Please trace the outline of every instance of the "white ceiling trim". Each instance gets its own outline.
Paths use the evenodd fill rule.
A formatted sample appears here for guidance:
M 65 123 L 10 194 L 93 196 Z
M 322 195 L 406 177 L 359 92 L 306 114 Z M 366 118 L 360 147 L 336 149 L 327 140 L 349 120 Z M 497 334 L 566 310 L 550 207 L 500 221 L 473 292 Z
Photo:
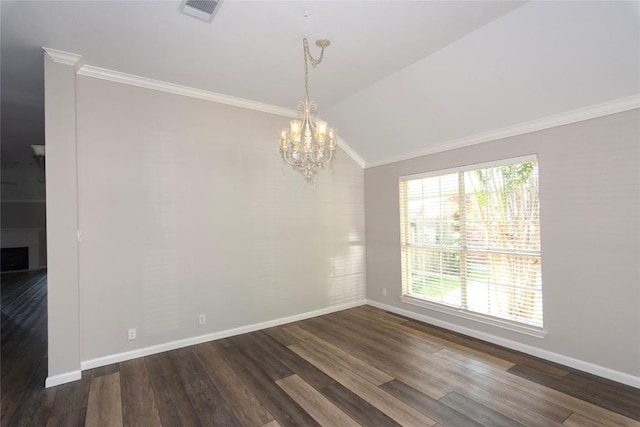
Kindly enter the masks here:
M 72 65 L 75 69 L 76 73 L 81 69 L 84 64 L 82 56 L 75 54 L 54 49 L 43 47 L 43 49 L 50 59 L 55 62 L 66 65 Z
M 298 116 L 298 111 L 273 105 L 217 93 L 190 87 L 157 80 L 84 64 L 81 55 L 74 54 L 49 48 L 42 48 L 54 62 L 74 66 L 77 74 L 85 76 L 148 89 L 204 100 L 272 114 L 294 118 Z M 338 146 L 357 164 L 363 169 L 366 161 L 342 139 L 338 137 Z
M 98 67 L 87 65 L 83 65 L 78 71 L 79 75 L 150 89 L 194 98 L 238 107 L 282 116 L 294 118 L 298 116 L 298 111 L 273 105 L 217 93 L 157 80 L 147 78 Z M 338 145 L 348 156 L 362 168 L 365 168 L 365 161 L 343 140 L 339 137 Z
M 493 131 L 444 142 L 419 150 L 404 153 L 384 159 L 366 163 L 364 168 L 369 168 L 437 153 L 454 149 L 524 134 L 578 122 L 608 115 L 640 108 L 640 96 L 636 95 L 624 98 L 543 118 L 503 128 Z
M 349 145 L 338 135 L 337 145 L 360 167 L 363 169 L 365 168 L 366 164 L 365 160 Z
M 298 114 L 296 110 L 276 106 L 222 94 L 148 78 L 138 76 L 107 69 L 84 64 L 77 73 L 80 75 L 148 89 L 214 102 L 288 117 L 294 117 Z

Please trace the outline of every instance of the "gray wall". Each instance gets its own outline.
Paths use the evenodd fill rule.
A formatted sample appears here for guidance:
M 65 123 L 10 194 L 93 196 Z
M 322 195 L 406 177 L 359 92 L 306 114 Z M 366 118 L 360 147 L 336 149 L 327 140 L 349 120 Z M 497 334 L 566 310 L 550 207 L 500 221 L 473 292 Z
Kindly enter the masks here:
M 80 291 L 81 361 L 90 361 L 125 352 L 317 310 L 365 301 L 364 233 L 364 170 L 340 150 L 332 166 L 319 172 L 315 185 L 305 183 L 301 174 L 282 162 L 278 150 L 278 134 L 289 118 L 91 78 L 77 76 L 77 117 L 79 225 L 83 235 L 80 245 Z M 127 328 L 137 328 L 137 340 L 127 341 Z M 198 326 L 198 314 L 206 314 L 207 324 Z
M 365 170 L 365 198 L 367 257 L 367 299 L 472 331 L 500 342 L 507 340 L 542 350 L 541 354 L 557 355 L 556 359 L 585 362 L 582 368 L 592 365 L 619 373 L 640 384 L 640 151 L 640 121 L 638 109 L 626 112 L 528 134 L 386 165 Z M 466 320 L 442 313 L 400 302 L 401 278 L 398 176 L 520 156 L 538 154 L 540 180 L 541 232 L 545 338 L 541 339 Z M 389 294 L 383 298 L 381 288 L 387 288 Z

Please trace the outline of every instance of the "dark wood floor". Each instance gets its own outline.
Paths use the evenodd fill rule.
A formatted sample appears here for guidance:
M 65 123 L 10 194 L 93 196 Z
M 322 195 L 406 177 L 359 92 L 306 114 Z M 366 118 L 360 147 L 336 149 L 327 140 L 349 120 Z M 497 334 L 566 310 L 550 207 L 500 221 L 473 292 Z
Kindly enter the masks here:
M 189 426 L 194 425 L 253 426 L 324 425 L 347 426 L 428 425 L 451 426 L 640 426 L 640 390 L 605 380 L 366 306 L 265 330 L 85 371 L 81 380 L 45 390 L 43 386 L 46 375 L 46 277 L 42 274 L 2 275 L 2 426 L 120 426 Z
M 53 395 L 53 392 L 44 390 L 44 380 L 47 375 L 47 361 L 46 357 L 47 345 L 46 272 L 30 272 L 28 273 L 5 273 L 0 276 L 1 318 L 0 365 L 0 425 L 28 425 L 29 412 L 46 400 L 46 395 Z M 9 423 L 9 414 L 15 422 Z M 18 422 L 19 418 L 25 422 Z

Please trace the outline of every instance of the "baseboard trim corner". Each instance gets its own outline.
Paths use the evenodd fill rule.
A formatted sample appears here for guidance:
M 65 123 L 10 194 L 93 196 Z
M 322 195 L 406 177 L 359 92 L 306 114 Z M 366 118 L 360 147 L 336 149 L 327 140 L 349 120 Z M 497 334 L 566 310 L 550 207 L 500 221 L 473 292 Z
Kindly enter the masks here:
M 475 330 L 411 311 L 382 303 L 369 299 L 366 304 L 377 308 L 397 314 L 426 323 L 498 345 L 521 352 L 598 376 L 637 388 L 640 388 L 640 377 L 629 374 L 564 355 L 528 345 L 511 340 Z
M 285 317 L 230 329 L 161 344 L 151 346 L 102 357 L 92 359 L 81 362 L 81 370 L 92 369 L 111 364 L 172 350 L 242 334 L 311 318 L 367 304 L 367 300 L 359 300 L 354 302 L 333 306 Z
M 78 380 L 80 380 L 82 375 L 81 370 L 78 370 L 65 373 L 52 376 L 48 376 L 45 381 L 45 388 L 48 388 Z

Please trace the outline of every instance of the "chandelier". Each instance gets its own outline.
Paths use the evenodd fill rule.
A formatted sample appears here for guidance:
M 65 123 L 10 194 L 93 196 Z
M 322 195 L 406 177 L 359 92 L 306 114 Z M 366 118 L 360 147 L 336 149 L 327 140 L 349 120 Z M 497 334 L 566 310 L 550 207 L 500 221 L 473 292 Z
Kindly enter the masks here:
M 315 45 L 321 48 L 319 59 L 314 59 L 309 51 L 308 41 L 306 36 L 303 40 L 304 56 L 305 100 L 298 103 L 298 110 L 302 118 L 291 120 L 289 128 L 281 130 L 280 137 L 280 150 L 285 161 L 290 165 L 301 171 L 306 180 L 311 180 L 315 171 L 331 161 L 336 147 L 336 130 L 328 127 L 326 121 L 319 120 L 311 114 L 317 110 L 317 104 L 309 99 L 308 76 L 308 62 L 314 67 L 321 63 L 325 48 L 330 45 L 330 41 L 326 39 L 317 40 Z

